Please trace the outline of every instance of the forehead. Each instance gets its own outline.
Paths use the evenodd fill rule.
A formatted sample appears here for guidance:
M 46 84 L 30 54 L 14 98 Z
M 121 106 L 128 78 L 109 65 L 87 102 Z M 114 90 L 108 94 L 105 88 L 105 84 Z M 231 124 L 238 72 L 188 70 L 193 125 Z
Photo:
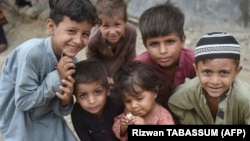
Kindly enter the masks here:
M 225 58 L 216 58 L 214 59 L 208 59 L 202 60 L 198 62 L 197 63 L 198 68 L 200 67 L 210 69 L 215 69 L 213 70 L 219 69 L 228 68 L 228 69 L 236 66 L 236 61 L 235 59 Z
M 105 15 L 100 15 L 99 17 L 102 22 L 107 21 L 125 21 L 125 20 L 124 16 L 120 13 L 117 13 L 117 14 L 109 16 Z
M 147 42 L 159 42 L 169 40 L 180 40 L 180 38 L 177 33 L 173 32 L 171 33 L 170 33 L 166 35 L 158 35 L 150 37 L 147 38 Z

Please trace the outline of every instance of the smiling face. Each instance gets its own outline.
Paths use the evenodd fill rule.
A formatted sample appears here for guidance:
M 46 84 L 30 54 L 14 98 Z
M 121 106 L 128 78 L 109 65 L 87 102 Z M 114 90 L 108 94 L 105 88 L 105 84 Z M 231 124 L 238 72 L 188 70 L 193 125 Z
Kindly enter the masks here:
M 165 68 L 165 69 L 174 67 L 178 65 L 178 62 L 181 48 L 184 47 L 185 41 L 185 35 L 181 40 L 180 38 L 176 33 L 172 33 L 165 36 L 160 36 L 156 37 L 148 38 L 145 43 L 146 44 L 146 48 L 149 53 L 151 57 L 160 67 Z
M 225 58 L 219 59 L 215 58 L 217 59 L 209 59 L 197 62 L 195 66 L 196 73 L 200 80 L 200 82 L 204 90 L 208 96 L 213 97 L 213 98 L 218 97 L 228 91 L 231 85 L 241 70 L 242 68 L 241 66 L 237 65 L 237 61 L 233 59 L 229 59 Z
M 102 112 L 106 102 L 108 94 L 108 90 L 103 86 L 101 85 L 100 81 L 94 81 L 96 82 L 86 83 L 81 83 L 77 85 L 76 92 L 76 100 L 81 106 L 84 110 L 92 114 L 96 115 L 100 115 Z
M 110 17 L 108 16 L 100 16 L 101 22 L 101 24 L 99 28 L 101 32 L 102 36 L 110 45 L 115 46 L 123 36 L 125 33 L 125 31 L 126 21 L 125 21 L 123 16 L 118 14 L 118 15 Z
M 70 20 L 68 16 L 67 18 L 66 15 L 61 22 L 57 25 L 50 19 L 47 20 L 47 28 L 52 38 L 52 46 L 55 53 L 59 59 L 62 53 L 62 52 L 68 56 L 74 57 L 72 56 L 74 56 L 86 46 L 88 42 L 90 33 L 92 26 L 93 25 L 87 22 L 88 21 L 80 22 L 80 23 Z

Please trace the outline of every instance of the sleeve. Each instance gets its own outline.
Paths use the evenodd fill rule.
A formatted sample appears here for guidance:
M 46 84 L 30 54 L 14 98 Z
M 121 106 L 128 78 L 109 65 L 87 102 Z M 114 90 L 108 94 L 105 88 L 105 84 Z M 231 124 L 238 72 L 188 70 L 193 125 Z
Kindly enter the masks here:
M 29 110 L 33 108 L 44 106 L 50 106 L 52 105 L 48 104 L 51 99 L 55 98 L 55 92 L 58 91 L 59 87 L 61 84 L 60 78 L 58 73 L 56 70 L 48 73 L 45 77 L 46 78 L 43 78 L 47 70 L 48 71 L 44 65 L 43 67 L 41 61 L 39 61 L 40 57 L 35 57 L 34 53 L 33 55 L 24 57 L 20 57 L 18 58 L 21 63 L 18 64 L 17 79 L 15 87 L 15 102 L 17 106 L 20 110 L 25 111 Z M 51 109 L 51 107 L 46 108 Z
M 96 46 L 95 45 L 94 41 L 90 40 L 88 45 L 86 49 L 86 58 L 89 59 L 97 59 L 98 53 L 97 54 L 98 47 Z
M 77 135 L 81 141 L 91 141 L 91 137 L 89 132 L 87 123 L 85 121 L 83 116 L 85 115 L 81 112 L 80 108 L 81 108 L 79 104 L 76 103 L 71 114 L 71 118 L 74 129 Z
M 180 121 L 181 124 L 195 124 L 196 122 L 195 114 L 196 112 L 194 108 L 192 98 L 189 97 L 189 96 L 194 94 L 189 93 L 185 86 L 185 84 L 183 84 L 178 87 L 177 88 L 175 92 L 173 93 L 169 99 L 168 104 L 169 108 L 172 112 L 173 113 L 177 116 Z
M 120 138 L 120 141 L 126 141 L 127 139 L 127 132 L 126 135 L 125 134 L 122 138 L 120 135 L 120 121 L 122 114 L 125 114 L 123 113 L 119 115 L 114 118 L 114 123 L 112 129 L 115 135 L 119 140 Z
M 86 58 L 89 59 L 98 59 L 98 48 L 101 42 L 100 40 L 99 42 L 99 37 L 101 37 L 101 34 L 98 27 L 93 27 L 91 31 L 91 35 L 89 39 L 88 45 L 86 49 Z
M 128 44 L 129 42 L 128 47 L 129 45 L 128 50 L 126 56 L 126 63 L 125 63 L 126 65 L 134 61 L 136 57 L 136 41 L 137 35 L 135 27 L 131 26 L 130 33 L 130 34 L 128 38 L 129 38 L 128 41 L 129 39 Z
M 247 109 L 246 107 L 247 110 L 245 110 L 244 118 L 245 120 L 245 124 L 250 125 L 250 101 L 248 101 L 247 105 Z

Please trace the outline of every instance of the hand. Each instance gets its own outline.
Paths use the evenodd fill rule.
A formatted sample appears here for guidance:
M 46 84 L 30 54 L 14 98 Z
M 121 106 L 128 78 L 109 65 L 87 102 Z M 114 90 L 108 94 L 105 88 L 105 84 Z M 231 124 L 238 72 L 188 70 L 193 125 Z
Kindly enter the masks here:
M 61 106 L 63 106 L 63 107 L 68 105 L 71 101 L 73 98 L 73 86 L 75 81 L 73 77 L 72 76 L 68 76 L 67 79 L 63 79 L 62 81 L 62 85 L 60 86 L 60 90 L 63 92 L 59 93 L 61 92 L 56 92 L 56 96 L 61 100 Z
M 73 60 L 73 58 L 66 56 L 62 56 L 57 65 L 57 69 L 61 79 L 67 79 L 67 77 L 73 75 L 71 74 L 75 73 L 75 64 Z

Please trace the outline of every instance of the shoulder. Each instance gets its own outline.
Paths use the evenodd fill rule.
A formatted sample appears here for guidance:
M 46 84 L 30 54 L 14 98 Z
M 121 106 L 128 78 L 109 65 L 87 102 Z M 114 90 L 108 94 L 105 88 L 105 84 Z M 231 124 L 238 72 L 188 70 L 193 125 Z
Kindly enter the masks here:
M 127 35 L 128 33 L 128 36 L 136 37 L 137 35 L 136 28 L 133 24 L 129 23 L 127 23 L 125 28 L 126 32 Z
M 176 93 L 180 94 L 180 95 L 185 93 L 191 96 L 191 95 L 195 95 L 200 89 L 201 87 L 200 82 L 198 77 L 195 77 L 191 79 L 187 78 L 186 77 L 185 82 L 178 86 L 175 90 L 173 95 L 176 95 Z
M 194 58 L 195 53 L 193 49 L 189 48 L 182 48 L 181 51 L 181 55 L 185 56 L 187 58 Z
M 136 56 L 135 60 L 142 61 L 142 62 L 146 61 L 151 60 L 150 54 L 146 51 L 144 52 L 143 52 L 140 54 Z
M 159 119 L 158 120 L 158 124 L 174 124 L 173 116 L 172 115 L 167 109 L 160 105 L 160 109 L 158 113 L 156 115 Z
M 237 98 L 242 98 L 242 100 L 248 100 L 250 103 L 250 94 L 249 96 L 250 89 L 250 85 L 246 82 L 242 80 L 241 80 L 238 78 L 236 78 L 233 83 L 232 92 L 234 95 L 235 96 L 239 97 Z

